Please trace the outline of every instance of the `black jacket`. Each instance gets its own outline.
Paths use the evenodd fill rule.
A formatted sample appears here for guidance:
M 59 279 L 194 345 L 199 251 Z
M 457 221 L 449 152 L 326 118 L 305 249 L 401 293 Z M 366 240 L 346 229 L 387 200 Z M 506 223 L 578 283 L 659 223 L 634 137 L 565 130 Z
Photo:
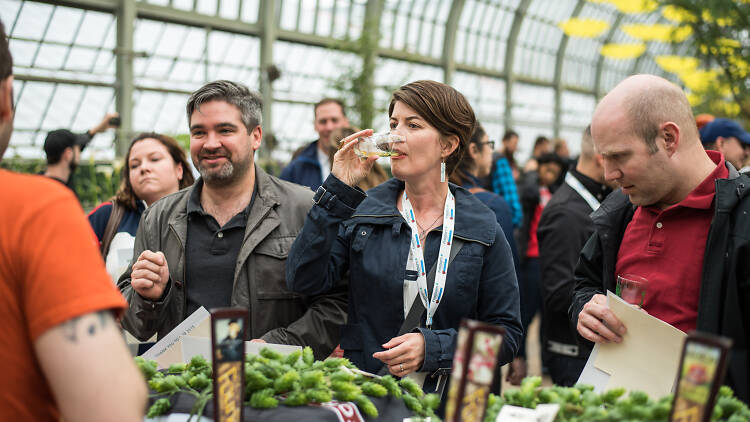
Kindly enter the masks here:
M 543 210 L 537 231 L 537 235 L 539 243 L 544 320 L 542 329 L 545 349 L 549 352 L 572 357 L 586 358 L 590 352 L 588 345 L 581 347 L 577 344 L 578 337 L 567 316 L 571 304 L 574 284 L 574 270 L 582 248 L 593 232 L 594 226 L 590 216 L 593 210 L 582 196 L 566 183 L 563 183 Z M 599 192 L 590 192 L 596 196 L 600 191 L 603 196 L 612 191 L 599 188 Z M 579 180 L 583 179 L 574 169 L 570 173 Z
M 728 162 L 729 178 L 716 180 L 715 208 L 705 249 L 697 321 L 698 330 L 731 338 L 733 342 L 725 383 L 733 388 L 737 397 L 746 402 L 750 401 L 750 374 L 748 342 L 750 336 L 750 253 L 750 178 L 737 172 Z M 635 208 L 621 191 L 616 191 L 605 200 L 597 211 L 591 215 L 596 229 L 582 250 L 575 272 L 575 285 L 573 302 L 569 310 L 569 315 L 573 325 L 577 325 L 577 318 L 583 307 L 595 294 L 603 294 L 607 290 L 615 291 L 615 266 L 620 245 L 626 226 L 632 218 Z

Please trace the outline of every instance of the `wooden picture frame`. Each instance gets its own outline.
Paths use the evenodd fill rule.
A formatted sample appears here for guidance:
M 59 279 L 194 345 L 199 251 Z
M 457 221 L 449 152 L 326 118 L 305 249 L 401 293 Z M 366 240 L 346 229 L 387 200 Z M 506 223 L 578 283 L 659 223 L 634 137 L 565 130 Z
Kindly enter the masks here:
M 245 340 L 248 327 L 248 313 L 246 309 L 236 308 L 220 308 L 211 310 L 211 349 L 213 369 L 214 415 L 214 420 L 218 422 L 243 421 L 244 383 Z
M 673 422 L 710 422 L 717 394 L 726 374 L 728 354 L 732 344 L 731 339 L 694 331 L 686 337 L 683 347 L 675 387 L 675 391 L 669 420 Z

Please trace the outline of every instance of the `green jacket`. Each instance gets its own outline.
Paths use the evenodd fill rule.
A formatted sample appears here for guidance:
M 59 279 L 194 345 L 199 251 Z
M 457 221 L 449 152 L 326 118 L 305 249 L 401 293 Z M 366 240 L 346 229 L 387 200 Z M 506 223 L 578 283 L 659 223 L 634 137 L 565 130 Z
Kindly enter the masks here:
M 316 296 L 304 296 L 287 290 L 285 279 L 285 263 L 290 247 L 302 228 L 307 212 L 311 208 L 313 192 L 307 188 L 277 179 L 256 166 L 257 193 L 247 222 L 244 241 L 235 266 L 231 306 L 247 308 L 250 316 L 249 338 L 261 338 L 270 343 L 311 346 L 319 359 L 329 355 L 339 341 L 340 327 L 346 322 L 347 308 L 347 292 L 345 288 Z M 146 340 L 156 333 L 160 339 L 186 318 L 185 271 L 185 247 L 187 231 L 187 205 L 193 186 L 160 199 L 144 212 L 137 231 L 131 265 L 118 281 L 118 287 L 129 303 L 129 308 L 122 321 L 122 326 L 140 340 Z M 130 283 L 132 264 L 143 251 L 163 251 L 168 263 L 170 276 L 165 292 L 158 302 L 145 299 L 135 292 Z

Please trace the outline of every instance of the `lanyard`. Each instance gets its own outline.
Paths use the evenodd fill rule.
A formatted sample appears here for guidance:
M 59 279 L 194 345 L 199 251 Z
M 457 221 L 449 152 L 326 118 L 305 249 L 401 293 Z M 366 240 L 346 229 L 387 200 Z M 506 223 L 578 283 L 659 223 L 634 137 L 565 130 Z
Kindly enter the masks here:
M 419 230 L 417 226 L 413 209 L 404 190 L 402 205 L 407 218 L 407 222 L 412 231 L 410 246 L 411 256 L 418 272 L 417 283 L 420 298 L 427 311 L 426 326 L 429 330 L 432 325 L 433 317 L 439 305 L 444 292 L 447 273 L 447 268 L 452 242 L 455 219 L 455 197 L 448 191 L 445 202 L 442 234 L 438 260 L 433 289 L 432 297 L 428 299 L 429 292 L 427 287 L 426 272 L 422 243 L 419 237 Z
M 574 177 L 571 173 L 567 173 L 565 177 L 565 182 L 581 196 L 588 204 L 591 207 L 592 211 L 596 211 L 600 207 L 600 202 L 583 186 L 579 180 Z

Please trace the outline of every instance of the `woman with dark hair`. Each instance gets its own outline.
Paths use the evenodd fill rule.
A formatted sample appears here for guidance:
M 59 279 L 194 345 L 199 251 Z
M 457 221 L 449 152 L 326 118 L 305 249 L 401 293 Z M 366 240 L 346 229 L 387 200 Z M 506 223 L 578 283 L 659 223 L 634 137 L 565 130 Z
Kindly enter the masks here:
M 500 196 L 481 187 L 481 179 L 487 177 L 490 173 L 492 165 L 492 157 L 495 142 L 490 140 L 481 124 L 477 122 L 465 153 L 451 177 L 452 182 L 470 191 L 484 204 L 493 211 L 499 224 L 512 251 L 514 264 L 517 271 L 518 259 L 515 241 L 513 235 L 512 214 L 510 205 Z
M 344 145 L 335 155 L 332 172 L 314 197 L 315 204 L 308 214 L 302 231 L 291 248 L 287 262 L 287 285 L 292 291 L 312 295 L 327 291 L 345 280 L 348 271 L 349 303 L 347 324 L 342 331 L 341 344 L 347 358 L 363 370 L 417 378 L 426 391 L 439 391 L 441 377 L 452 364 L 458 326 L 465 317 L 504 327 L 506 331 L 499 358 L 500 364 L 511 362 L 522 334 L 519 315 L 519 296 L 511 251 L 493 213 L 468 191 L 446 181 L 458 164 L 465 150 L 475 124 L 474 112 L 465 97 L 450 86 L 435 81 L 416 81 L 403 86 L 393 93 L 389 108 L 390 132 L 405 136 L 405 143 L 393 144 L 397 155 L 390 158 L 393 178 L 365 193 L 355 187 L 369 172 L 376 158 L 361 159 L 352 151 L 359 137 L 372 135 L 371 128 L 343 138 Z
M 122 167 L 120 188 L 112 200 L 101 204 L 87 216 L 100 244 L 100 248 L 105 261 L 107 270 L 115 282 L 125 270 L 132 258 L 135 235 L 142 212 L 154 202 L 163 197 L 193 184 L 194 180 L 184 152 L 175 139 L 165 135 L 154 133 L 141 133 L 131 143 Z

